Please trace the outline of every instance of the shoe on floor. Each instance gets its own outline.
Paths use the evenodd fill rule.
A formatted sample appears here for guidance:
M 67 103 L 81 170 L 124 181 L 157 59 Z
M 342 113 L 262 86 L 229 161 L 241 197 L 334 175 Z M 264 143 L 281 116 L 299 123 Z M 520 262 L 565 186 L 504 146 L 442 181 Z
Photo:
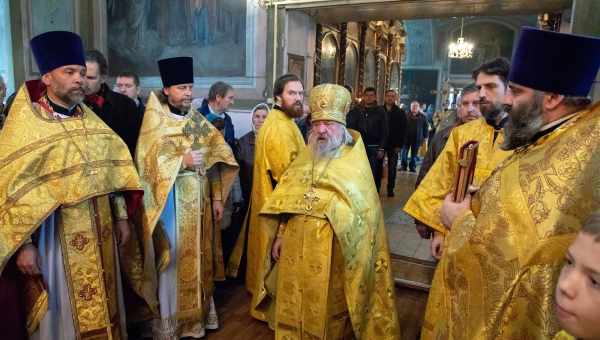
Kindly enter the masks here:
M 394 197 L 395 195 L 393 191 L 388 191 L 387 196 L 388 197 Z
M 409 172 L 414 173 L 416 173 L 416 170 L 414 169 L 410 169 Z

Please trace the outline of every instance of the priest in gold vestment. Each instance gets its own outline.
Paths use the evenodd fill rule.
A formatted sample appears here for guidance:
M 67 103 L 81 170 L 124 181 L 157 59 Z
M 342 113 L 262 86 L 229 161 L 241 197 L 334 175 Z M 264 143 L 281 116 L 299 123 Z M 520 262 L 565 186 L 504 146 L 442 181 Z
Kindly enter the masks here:
M 266 317 L 263 313 L 255 309 L 260 297 L 265 293 L 265 289 L 262 285 L 263 280 L 266 273 L 262 270 L 270 264 L 270 244 L 268 240 L 274 236 L 272 232 L 277 225 L 277 220 L 269 216 L 260 216 L 259 213 L 265 201 L 270 195 L 289 165 L 305 147 L 304 140 L 293 118 L 303 115 L 303 107 L 304 89 L 301 80 L 295 75 L 290 74 L 280 77 L 275 83 L 273 93 L 278 103 L 269 114 L 257 135 L 256 140 L 251 199 L 247 220 L 242 229 L 231 256 L 228 266 L 228 274 L 236 277 L 246 242 L 247 244 L 247 258 L 246 287 L 253 295 L 251 306 L 251 313 L 253 317 L 265 321 Z
M 471 201 L 468 196 L 463 203 L 453 203 L 448 196 L 441 209 L 442 221 L 451 231 L 432 284 L 422 334 L 422 339 L 551 339 L 559 329 L 553 315 L 553 292 L 567 248 L 585 219 L 600 206 L 600 103 L 591 104 L 587 96 L 600 64 L 600 39 L 526 28 L 520 34 L 509 77 L 510 89 L 505 100 L 511 107 L 505 130 L 504 148 L 515 152 L 498 166 Z
M 259 307 L 265 309 L 277 339 L 401 339 L 395 303 L 394 283 L 392 279 L 389 252 L 383 214 L 363 142 L 359 133 L 345 129 L 346 117 L 351 101 L 351 94 L 341 86 L 325 83 L 312 89 L 309 101 L 312 117 L 312 127 L 309 139 L 309 148 L 305 149 L 288 168 L 261 210 L 261 214 L 273 218 L 280 223 L 271 226 L 272 256 L 277 262 L 271 270 L 271 264 L 262 272 L 271 271 L 264 282 L 268 292 L 263 296 Z
M 125 143 L 87 107 L 81 104 L 84 96 L 82 87 L 86 71 L 81 38 L 73 32 L 53 31 L 33 37 L 31 47 L 40 71 L 45 89 L 39 98 L 32 97 L 24 85 L 18 91 L 0 137 L 0 242 L 0 270 L 7 270 L 13 262 L 22 274 L 22 297 L 17 302 L 22 306 L 2 304 L 2 308 L 15 313 L 22 307 L 26 308 L 26 326 L 29 339 L 125 339 L 126 334 L 118 247 L 127 242 L 129 231 L 127 221 L 129 213 L 124 198 L 142 194 L 139 178 Z M 12 338 L 10 334 L 3 334 L 2 338 Z
M 164 87 L 163 92 L 158 95 L 151 93 L 147 103 L 136 151 L 136 162 L 145 192 L 144 201 L 140 221 L 141 227 L 140 236 L 143 247 L 143 284 L 134 289 L 148 301 L 151 312 L 159 314 L 160 318 L 153 321 L 152 330 L 154 339 L 177 339 L 183 337 L 199 338 L 204 336 L 206 329 L 217 329 L 218 321 L 213 298 L 214 279 L 224 279 L 224 272 L 219 230 L 213 222 L 221 219 L 223 212 L 223 206 L 238 169 L 231 149 L 217 129 L 209 123 L 207 119 L 191 107 L 191 99 L 193 84 L 193 61 L 191 57 L 177 57 L 160 60 L 158 64 Z
M 445 146 L 435 162 L 410 198 L 404 207 L 404 211 L 416 219 L 417 224 L 422 223 L 434 230 L 431 248 L 432 256 L 438 258 L 443 251 L 443 242 L 449 231 L 441 223 L 439 212 L 445 196 L 453 190 L 454 180 L 457 175 L 460 149 L 464 144 L 470 141 L 479 141 L 479 146 L 473 184 L 479 186 L 487 179 L 499 163 L 509 156 L 511 152 L 500 149 L 504 139 L 502 128 L 506 120 L 506 114 L 503 107 L 505 93 L 508 88 L 507 80 L 509 69 L 508 61 L 502 58 L 498 58 L 482 65 L 473 73 L 481 96 L 480 106 L 483 117 L 453 128 Z

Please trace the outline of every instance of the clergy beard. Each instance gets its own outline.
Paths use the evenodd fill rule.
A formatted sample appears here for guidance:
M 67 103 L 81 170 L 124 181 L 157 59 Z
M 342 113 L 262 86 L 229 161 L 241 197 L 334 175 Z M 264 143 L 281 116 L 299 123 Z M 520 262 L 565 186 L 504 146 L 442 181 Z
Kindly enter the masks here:
M 191 109 L 191 104 L 187 105 L 189 104 L 182 104 L 178 106 L 177 107 L 181 112 L 186 113 Z
M 190 110 L 191 106 L 191 102 L 186 100 L 182 100 L 177 103 L 177 105 L 175 105 L 169 101 L 169 104 L 173 107 L 177 109 L 181 112 L 185 114 L 186 113 Z
M 532 102 L 518 106 L 513 106 L 510 111 L 508 120 L 504 128 L 505 139 L 501 149 L 508 150 L 513 150 L 531 143 L 534 137 L 541 129 L 544 124 L 542 113 L 542 97 L 539 93 L 535 93 Z
M 504 111 L 504 107 L 502 104 L 497 102 L 493 102 L 483 101 L 484 102 L 480 102 L 480 110 L 487 122 L 491 122 L 495 123 L 499 115 Z
M 297 118 L 302 117 L 303 113 L 304 115 L 303 105 L 301 101 L 296 101 L 290 105 L 289 105 L 283 101 L 282 101 L 281 105 L 281 109 L 289 116 L 293 118 Z
M 327 158 L 333 157 L 337 151 L 343 144 L 347 144 L 351 142 L 353 138 L 349 134 L 344 126 L 340 125 L 331 128 L 326 137 L 320 136 L 320 134 L 314 130 L 311 130 L 308 139 L 308 146 L 317 160 Z
M 85 96 L 84 92 L 82 87 L 72 87 L 67 89 L 59 84 L 50 84 L 49 92 L 52 92 L 52 95 L 57 98 L 69 107 L 80 104 L 83 100 Z

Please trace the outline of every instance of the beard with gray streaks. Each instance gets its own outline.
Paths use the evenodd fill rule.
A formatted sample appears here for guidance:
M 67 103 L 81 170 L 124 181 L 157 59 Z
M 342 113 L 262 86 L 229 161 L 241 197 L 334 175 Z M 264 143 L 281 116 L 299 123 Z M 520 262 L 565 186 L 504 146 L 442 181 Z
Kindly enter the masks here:
M 345 127 L 341 125 L 334 125 L 328 129 L 328 132 L 324 134 L 318 132 L 314 129 L 311 129 L 308 139 L 308 145 L 314 156 L 317 160 L 321 159 L 334 157 L 335 154 L 340 147 L 344 142 L 344 131 Z
M 530 144 L 537 133 L 540 131 L 544 124 L 542 108 L 542 103 L 543 97 L 541 93 L 536 92 L 531 102 L 512 107 L 509 112 L 509 118 L 504 128 L 505 139 L 501 147 L 504 150 L 512 150 Z

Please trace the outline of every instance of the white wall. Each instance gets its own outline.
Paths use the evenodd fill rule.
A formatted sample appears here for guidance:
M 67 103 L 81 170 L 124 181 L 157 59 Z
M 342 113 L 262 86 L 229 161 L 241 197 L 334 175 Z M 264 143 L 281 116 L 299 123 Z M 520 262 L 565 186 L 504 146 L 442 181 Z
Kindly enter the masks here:
M 232 110 L 228 112 L 232 119 L 234 125 L 235 131 L 235 137 L 240 138 L 248 132 L 252 130 L 251 114 L 250 110 Z
M 285 41 L 283 46 L 285 55 L 284 70 L 288 71 L 288 66 L 287 62 L 289 53 L 305 57 L 304 78 L 306 89 L 310 89 L 313 85 L 315 53 L 316 29 L 316 24 L 313 19 L 304 12 L 296 11 L 288 11 L 287 20 Z

